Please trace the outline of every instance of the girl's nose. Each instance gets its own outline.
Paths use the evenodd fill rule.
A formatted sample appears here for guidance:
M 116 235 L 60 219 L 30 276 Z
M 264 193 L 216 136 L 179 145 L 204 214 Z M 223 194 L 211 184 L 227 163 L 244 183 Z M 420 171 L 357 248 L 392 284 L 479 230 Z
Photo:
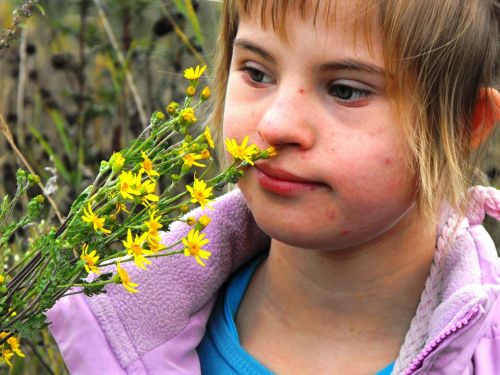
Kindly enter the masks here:
M 258 124 L 257 129 L 259 134 L 269 145 L 274 146 L 292 145 L 300 147 L 302 149 L 308 149 L 312 147 L 314 143 L 313 125 L 310 120 L 312 119 L 310 106 L 308 106 L 308 102 L 307 95 L 303 89 L 295 89 L 295 94 L 290 94 L 290 90 L 285 90 L 284 87 L 278 89 L 267 105 L 266 109 Z

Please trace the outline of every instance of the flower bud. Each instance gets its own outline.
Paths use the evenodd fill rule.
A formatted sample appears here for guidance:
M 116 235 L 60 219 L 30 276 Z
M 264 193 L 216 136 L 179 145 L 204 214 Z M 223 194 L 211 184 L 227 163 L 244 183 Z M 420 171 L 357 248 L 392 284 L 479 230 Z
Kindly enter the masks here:
M 200 96 L 201 101 L 203 101 L 207 100 L 210 96 L 211 93 L 209 87 L 205 87 L 202 92 Z
M 185 204 L 181 206 L 180 209 L 181 213 L 183 213 L 183 214 L 188 212 L 189 210 L 189 206 L 186 204 Z
M 211 222 L 211 218 L 205 214 L 206 215 L 201 216 L 198 221 L 203 227 L 204 228 Z
M 178 103 L 174 102 L 171 102 L 167 107 L 167 112 L 173 116 L 179 107 Z
M 115 173 L 119 172 L 123 167 L 125 162 L 125 157 L 124 159 L 120 152 L 114 152 L 109 161 L 109 165 L 110 163 L 112 167 L 112 171 Z
M 196 218 L 194 217 L 189 217 L 186 219 L 186 223 L 190 226 L 191 226 L 195 225 L 196 221 Z
M 106 172 L 108 170 L 109 164 L 107 161 L 102 160 L 100 165 L 100 169 L 99 172 L 102 173 Z
M 193 140 L 191 135 L 186 135 L 184 139 L 186 143 L 189 143 L 193 141 L 191 140 Z
M 36 184 L 40 183 L 40 177 L 37 175 L 29 174 L 28 177 L 28 181 L 30 186 L 36 185 Z
M 176 174 L 172 174 L 171 177 L 172 181 L 177 182 L 180 180 L 180 176 Z
M 24 170 L 20 169 L 18 169 L 17 174 L 16 173 L 17 178 L 24 178 L 22 179 L 26 178 L 26 172 Z
M 155 115 L 155 120 L 158 121 L 163 121 L 165 117 L 165 115 L 161 112 L 156 112 Z
M 191 87 L 190 85 L 186 91 L 186 96 L 189 97 L 193 97 L 195 93 L 195 89 L 191 84 Z
M 38 204 L 42 204 L 45 200 L 44 196 L 40 195 L 37 195 L 35 198 L 35 199 Z
M 210 152 L 206 149 L 205 149 L 201 152 L 200 156 L 201 154 L 202 159 L 206 160 L 210 158 Z

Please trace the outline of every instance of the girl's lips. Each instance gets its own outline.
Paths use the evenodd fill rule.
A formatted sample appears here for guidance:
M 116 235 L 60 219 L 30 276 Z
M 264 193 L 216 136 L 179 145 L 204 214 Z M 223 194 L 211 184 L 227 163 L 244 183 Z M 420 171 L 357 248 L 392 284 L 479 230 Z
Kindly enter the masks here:
M 291 174 L 285 171 L 277 169 L 273 169 L 262 166 L 255 166 L 257 172 L 258 182 L 263 189 L 271 192 L 283 195 L 294 195 L 303 192 L 312 191 L 320 189 L 326 189 L 328 188 L 326 184 L 310 181 Z

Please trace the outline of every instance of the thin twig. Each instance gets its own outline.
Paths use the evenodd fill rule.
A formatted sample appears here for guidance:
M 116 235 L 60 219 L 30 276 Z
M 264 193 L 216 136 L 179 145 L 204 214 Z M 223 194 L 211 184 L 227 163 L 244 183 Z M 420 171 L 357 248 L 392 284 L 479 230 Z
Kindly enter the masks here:
M 2 114 L 0 114 L 0 129 L 13 149 L 16 154 L 21 160 L 25 166 L 31 174 L 36 174 L 35 172 L 16 145 L 13 138 L 12 134 Z M 60 222 L 63 223 L 63 218 L 56 204 L 52 198 L 48 195 L 44 196 L 48 199 L 51 205 L 55 211 L 57 215 Z M 44 186 L 40 181 L 38 184 L 42 191 L 46 191 Z
M 125 76 L 130 90 L 136 105 L 143 128 L 147 127 L 149 123 L 147 117 L 143 108 L 143 104 L 137 88 L 132 74 L 129 69 L 125 69 L 125 61 L 108 20 L 101 3 L 100 0 L 93 0 L 96 6 L 100 17 L 107 35 L 114 50 L 121 65 L 125 70 Z
M 43 366 L 45 367 L 49 374 L 54 375 L 54 373 L 50 367 L 45 361 L 43 357 L 38 353 L 35 347 L 31 342 L 31 341 L 27 339 L 23 339 L 23 343 L 24 342 L 29 346 L 31 350 L 40 361 Z
M 159 6 L 162 8 L 163 12 L 168 19 L 171 24 L 174 28 L 175 31 L 189 49 L 191 52 L 198 60 L 202 66 L 207 64 L 205 60 L 201 54 L 193 47 L 191 43 L 182 30 L 177 24 L 171 16 L 164 4 L 163 5 L 160 1 Z M 210 73 L 210 68 L 207 68 L 207 73 Z
M 20 52 L 19 55 L 20 57 L 19 68 L 17 98 L 17 128 L 18 140 L 22 149 L 24 149 L 25 144 L 24 109 L 24 97 L 26 78 L 27 42 L 27 38 L 28 32 L 27 28 L 23 28 L 21 34 Z

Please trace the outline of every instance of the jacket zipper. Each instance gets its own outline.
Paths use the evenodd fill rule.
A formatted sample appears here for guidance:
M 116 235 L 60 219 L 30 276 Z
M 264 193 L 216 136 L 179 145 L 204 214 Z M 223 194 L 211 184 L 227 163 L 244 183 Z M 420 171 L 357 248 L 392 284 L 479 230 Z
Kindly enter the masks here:
M 408 367 L 403 374 L 406 375 L 411 375 L 420 368 L 423 362 L 434 350 L 444 339 L 463 327 L 469 323 L 479 310 L 479 304 L 476 303 L 465 317 L 460 320 L 456 323 L 452 324 L 445 329 L 442 333 L 429 344 L 425 347 L 423 351 L 417 357 Z

